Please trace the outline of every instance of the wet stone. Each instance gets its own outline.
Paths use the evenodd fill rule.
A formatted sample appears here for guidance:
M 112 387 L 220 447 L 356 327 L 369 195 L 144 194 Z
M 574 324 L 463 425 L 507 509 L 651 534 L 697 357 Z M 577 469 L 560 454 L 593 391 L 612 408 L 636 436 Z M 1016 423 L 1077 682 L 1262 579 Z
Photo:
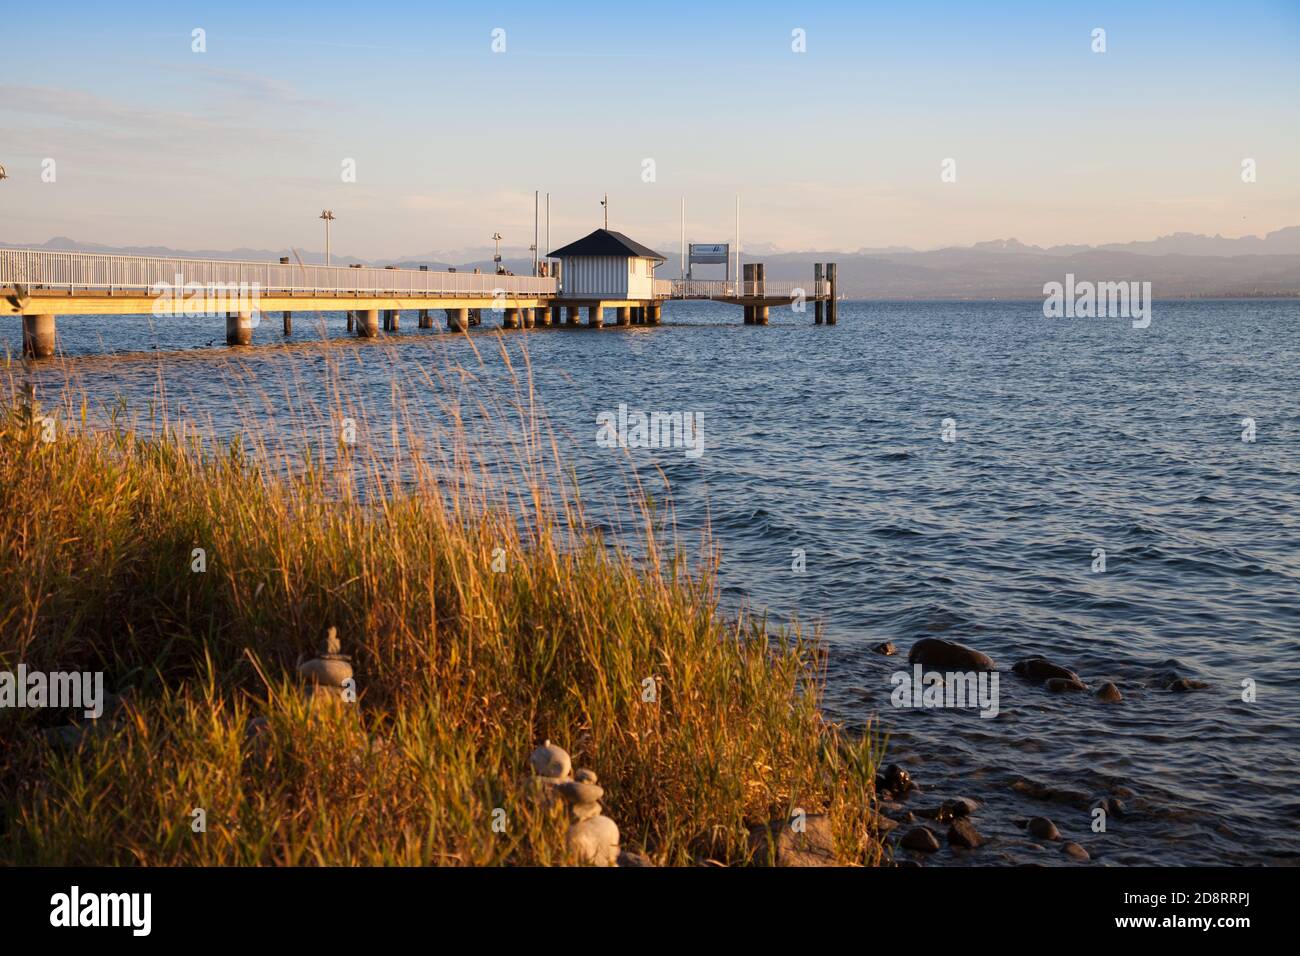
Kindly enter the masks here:
M 978 847 L 984 842 L 982 837 L 967 818 L 959 818 L 952 821 L 948 833 L 948 841 L 953 846 L 973 849 Z
M 926 666 L 942 670 L 957 671 L 996 671 L 996 665 L 990 657 L 967 646 L 937 638 L 924 638 L 914 644 L 909 653 L 909 663 L 919 663 Z
M 1058 692 L 1070 691 L 1074 692 L 1087 690 L 1086 686 L 1083 682 L 1076 678 L 1070 679 L 1057 677 L 1048 679 L 1045 683 L 1045 687 L 1050 691 L 1055 693 Z
M 1112 703 L 1120 702 L 1123 698 L 1121 693 L 1117 686 L 1112 682 L 1107 681 L 1100 685 L 1095 692 L 1095 696 L 1103 702 Z
M 1061 845 L 1061 850 L 1064 855 L 1080 862 L 1085 862 L 1092 859 L 1086 849 L 1076 842 L 1070 841 L 1066 841 Z
M 1028 679 L 1038 681 L 1044 681 L 1055 678 L 1078 682 L 1080 680 L 1077 674 L 1069 669 L 1051 662 L 1041 657 L 1032 657 L 1016 662 L 1012 668 L 1013 672 Z
M 1030 835 L 1038 839 L 1047 840 L 1060 840 L 1060 833 L 1053 821 L 1045 817 L 1033 817 L 1027 821 L 1027 830 Z
M 943 805 L 948 811 L 952 817 L 957 818 L 965 817 L 973 815 L 979 809 L 979 804 L 976 800 L 966 797 L 958 797 L 945 801 Z
M 940 847 L 939 841 L 931 830 L 923 826 L 917 826 L 907 832 L 900 841 L 900 846 L 906 849 L 928 853 L 937 851 Z

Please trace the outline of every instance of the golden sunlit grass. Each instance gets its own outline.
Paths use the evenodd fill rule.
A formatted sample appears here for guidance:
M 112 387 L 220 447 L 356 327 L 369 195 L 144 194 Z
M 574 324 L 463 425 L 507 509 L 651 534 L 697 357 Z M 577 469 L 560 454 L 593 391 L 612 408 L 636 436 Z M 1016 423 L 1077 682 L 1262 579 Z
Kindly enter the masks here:
M 534 805 L 520 785 L 531 749 L 548 737 L 598 774 L 624 842 L 665 864 L 747 861 L 747 826 L 805 811 L 831 813 L 842 862 L 876 863 L 878 851 L 866 832 L 876 756 L 870 737 L 848 738 L 819 714 L 820 652 L 798 633 L 768 634 L 761 621 L 720 615 L 713 563 L 664 546 L 648 508 L 631 509 L 639 529 L 635 556 L 586 530 L 574 495 L 561 496 L 525 382 L 516 407 L 499 415 L 519 426 L 509 453 L 519 473 L 490 482 L 462 418 L 451 414 L 444 441 L 409 425 L 382 456 L 360 450 L 374 427 L 361 415 L 358 447 L 339 446 L 331 423 L 284 453 L 257 443 L 216 443 L 174 426 L 90 425 L 72 403 L 39 413 L 15 391 L 0 427 L 0 669 L 103 670 L 109 690 L 129 692 L 128 705 L 73 749 L 52 747 L 41 730 L 69 716 L 29 710 L 0 712 L 0 859 L 9 863 L 290 865 L 295 864 L 549 864 L 565 862 L 563 820 Z M 293 668 L 333 624 L 355 669 L 360 701 L 329 718 L 311 717 Z M 350 415 L 336 368 L 327 423 Z M 206 811 L 207 833 L 191 830 L 194 808 Z M 55 441 L 42 440 L 44 414 L 56 418 Z M 249 738 L 245 725 L 260 715 L 267 729 Z M 206 572 L 191 570 L 196 547 L 206 554 Z

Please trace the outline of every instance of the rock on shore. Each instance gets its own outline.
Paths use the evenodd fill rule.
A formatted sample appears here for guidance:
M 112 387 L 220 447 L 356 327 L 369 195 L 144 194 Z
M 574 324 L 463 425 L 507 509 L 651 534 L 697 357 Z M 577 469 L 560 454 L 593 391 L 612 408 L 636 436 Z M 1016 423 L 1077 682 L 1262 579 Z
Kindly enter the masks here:
M 997 669 L 993 660 L 983 653 L 963 645 L 938 638 L 924 638 L 913 644 L 908 657 L 909 663 L 918 663 L 928 667 L 953 671 L 993 671 Z
M 1012 668 L 1013 672 L 1028 679 L 1036 681 L 1046 681 L 1050 679 L 1060 679 L 1082 683 L 1077 674 L 1069 669 L 1051 662 L 1041 657 L 1032 657 L 1016 662 Z
M 1100 685 L 1095 692 L 1097 699 L 1103 702 L 1112 703 L 1116 703 L 1122 701 L 1123 697 L 1118 687 L 1112 682 L 1107 681 Z
M 900 846 L 911 850 L 928 853 L 937 851 L 940 847 L 938 839 L 930 829 L 924 826 L 916 826 L 907 832 L 900 841 Z

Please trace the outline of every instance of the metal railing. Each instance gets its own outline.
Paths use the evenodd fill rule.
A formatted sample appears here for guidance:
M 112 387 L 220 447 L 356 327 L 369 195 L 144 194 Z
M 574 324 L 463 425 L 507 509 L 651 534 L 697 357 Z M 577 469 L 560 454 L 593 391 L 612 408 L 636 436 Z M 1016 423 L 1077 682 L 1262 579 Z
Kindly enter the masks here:
M 283 264 L 248 261 L 142 257 L 87 253 L 0 249 L 0 286 L 22 284 L 31 289 L 77 290 L 157 294 L 165 289 L 196 285 L 203 287 L 257 287 L 262 295 L 273 293 L 459 295 L 492 296 L 496 293 L 530 296 L 555 296 L 558 282 L 554 277 L 509 276 L 364 267 Z
M 759 297 L 768 298 L 815 298 L 829 295 L 829 284 L 826 280 L 786 281 L 766 280 L 762 281 L 706 280 L 675 279 L 671 281 L 671 298 L 706 299 Z

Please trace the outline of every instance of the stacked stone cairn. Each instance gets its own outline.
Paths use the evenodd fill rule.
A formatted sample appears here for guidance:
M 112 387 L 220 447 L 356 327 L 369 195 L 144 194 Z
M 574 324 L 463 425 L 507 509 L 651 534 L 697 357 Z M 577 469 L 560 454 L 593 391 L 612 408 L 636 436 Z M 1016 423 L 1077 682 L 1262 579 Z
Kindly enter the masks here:
M 331 626 L 326 629 L 323 642 L 317 657 L 299 664 L 298 674 L 307 681 L 309 699 L 313 709 L 341 704 L 347 700 L 345 684 L 354 676 L 349 656 L 342 654 L 336 628 Z
M 571 759 L 566 751 L 548 740 L 529 757 L 535 781 L 546 801 L 562 799 L 568 809 L 571 821 L 566 838 L 568 848 L 579 863 L 605 867 L 617 865 L 619 860 L 619 831 L 613 820 L 604 816 L 599 802 L 605 791 L 596 783 L 597 776 L 592 770 L 580 769 L 571 777 Z

